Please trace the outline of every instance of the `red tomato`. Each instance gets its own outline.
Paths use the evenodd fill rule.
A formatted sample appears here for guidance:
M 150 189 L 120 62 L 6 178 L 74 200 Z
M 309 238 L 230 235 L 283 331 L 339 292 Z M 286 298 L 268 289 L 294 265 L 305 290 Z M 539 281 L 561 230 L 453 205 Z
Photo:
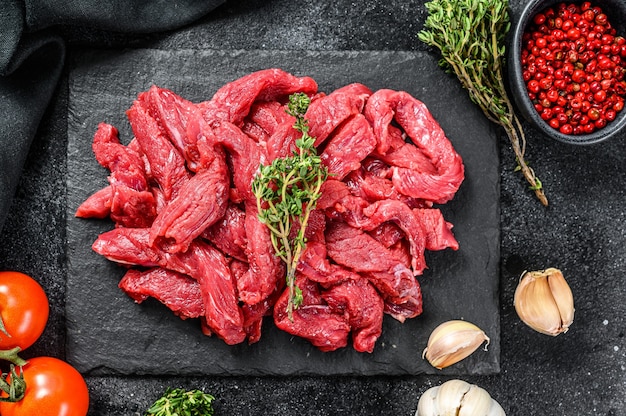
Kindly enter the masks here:
M 11 271 L 1 271 L 0 276 L 0 316 L 7 334 L 0 332 L 0 349 L 11 349 L 18 346 L 22 351 L 32 345 L 41 335 L 47 323 L 49 312 L 49 306 L 48 299 L 42 287 L 34 279 L 23 273 Z
M 26 388 L 23 399 L 16 402 L 0 402 L 0 415 L 5 416 L 86 416 L 89 406 L 89 394 L 87 386 L 82 376 L 74 367 L 59 359 L 51 357 L 37 357 L 29 360 L 27 364 L 22 367 Z

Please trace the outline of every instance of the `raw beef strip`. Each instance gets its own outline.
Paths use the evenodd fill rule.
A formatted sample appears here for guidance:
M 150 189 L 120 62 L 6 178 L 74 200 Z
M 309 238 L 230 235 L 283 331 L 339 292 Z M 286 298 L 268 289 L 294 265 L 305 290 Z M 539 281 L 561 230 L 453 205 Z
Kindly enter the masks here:
M 405 237 L 404 233 L 396 224 L 389 222 L 385 222 L 369 232 L 368 234 L 370 235 L 386 247 L 389 248 L 397 243 Z
M 162 255 L 160 248 L 149 245 L 149 229 L 145 228 L 117 228 L 100 234 L 96 240 L 92 245 L 92 249 L 109 260 L 121 264 L 148 267 L 162 266 L 166 260 L 166 254 Z
M 329 257 L 338 263 L 357 272 L 362 273 L 369 279 L 389 306 L 385 305 L 385 310 L 398 320 L 403 321 L 408 317 L 413 317 L 421 313 L 422 298 L 419 284 L 408 267 L 404 264 L 402 260 L 395 257 L 393 251 L 385 247 L 363 231 L 341 222 L 333 222 L 328 225 L 326 234 L 327 248 Z
M 372 170 L 368 167 L 372 166 L 371 159 L 367 159 L 362 167 L 352 172 L 344 179 L 351 193 L 355 196 L 361 197 L 370 202 L 387 199 L 394 199 L 399 200 L 404 197 L 395 189 L 391 180 L 391 171 L 387 165 L 386 170 L 380 169 Z M 380 161 L 381 164 L 385 162 Z
M 261 332 L 264 316 L 272 316 L 273 308 L 278 298 L 282 293 L 285 285 L 278 285 L 273 293 L 267 298 L 260 302 L 253 305 L 243 304 L 241 307 L 244 317 L 244 329 L 248 337 L 248 343 L 251 344 L 259 341 L 261 337 Z
M 285 290 L 274 306 L 274 322 L 278 328 L 291 334 L 309 340 L 312 345 L 325 352 L 332 351 L 347 346 L 350 326 L 343 314 L 334 312 L 331 307 L 323 302 L 316 284 L 300 277 L 296 279 L 296 285 L 302 290 L 304 300 L 302 304 L 293 311 L 293 321 L 289 317 L 287 312 L 288 296 L 288 290 Z
M 143 162 L 144 172 L 145 170 L 146 177 L 149 186 L 152 186 L 152 190 L 156 189 L 150 181 L 154 182 L 154 177 L 151 170 L 149 161 L 146 155 L 144 154 L 140 144 L 136 137 L 133 137 L 127 146 L 130 150 L 139 156 Z
M 297 268 L 297 271 L 311 280 L 321 283 L 336 283 L 333 274 L 333 265 L 331 265 L 327 257 L 326 247 L 324 242 L 312 241 L 308 241 L 299 261 Z
M 168 201 L 175 197 L 181 186 L 189 179 L 190 175 L 185 166 L 185 162 L 183 157 L 180 153 L 163 133 L 160 128 L 155 119 L 150 116 L 139 99 L 135 101 L 127 112 L 128 117 L 134 134 L 140 146 L 143 153 L 149 161 L 150 171 L 150 176 L 157 182 L 166 201 Z
M 414 144 L 430 159 L 437 172 L 433 173 L 399 167 L 394 167 L 392 180 L 397 190 L 406 195 L 438 203 L 444 203 L 452 199 L 464 178 L 464 169 L 461 157 L 455 150 L 442 129 L 424 104 L 406 92 L 383 89 L 377 91 L 369 98 L 365 108 L 364 113 L 372 125 L 378 141 L 377 151 L 381 154 L 386 154 L 390 146 L 389 127 L 393 119 L 404 130 Z
M 112 195 L 111 199 L 110 216 L 111 220 L 118 226 L 129 227 L 150 227 L 156 215 L 156 202 L 152 193 L 148 191 L 139 191 L 125 186 L 111 185 Z
M 359 197 L 348 196 L 337 202 L 335 206 L 335 217 L 342 219 L 351 226 L 366 231 L 372 231 L 385 222 L 393 222 L 402 230 L 410 245 L 410 250 L 412 259 L 411 264 L 414 274 L 421 274 L 427 265 L 424 257 L 425 243 L 425 233 L 419 220 L 411 209 L 403 202 L 390 199 L 378 201 L 371 204 Z
M 123 185 L 138 191 L 144 191 L 148 189 L 148 185 L 142 159 L 139 155 L 129 148 L 121 144 L 119 140 L 118 131 L 115 127 L 105 123 L 100 123 L 94 135 L 92 146 L 96 159 L 100 165 L 106 168 L 110 171 L 109 182 L 116 185 Z
M 322 284 L 336 283 L 345 277 L 335 272 L 335 270 L 338 266 L 329 262 L 327 255 L 324 233 L 326 225 L 326 219 L 323 211 L 317 209 L 311 212 L 310 226 L 305 231 L 306 244 L 297 267 L 297 271 L 311 280 Z
M 296 119 L 292 117 L 291 119 L 277 126 L 272 135 L 268 138 L 266 146 L 267 148 L 268 164 L 279 158 L 284 158 L 292 156 L 293 152 L 297 150 L 296 142 L 302 135 L 302 133 L 293 128 Z
M 312 281 L 319 283 L 323 287 L 327 287 L 336 284 L 345 280 L 355 279 L 359 277 L 356 273 L 339 265 L 332 263 L 328 260 L 325 243 L 317 241 L 308 241 L 305 249 L 298 264 L 298 272 Z
M 334 91 L 328 95 L 317 98 L 312 101 L 305 116 L 308 121 L 310 127 L 309 134 L 316 139 L 315 146 L 320 146 L 331 134 L 338 126 L 351 117 L 362 112 L 367 99 L 372 92 L 366 87 L 361 84 L 351 84 Z
M 389 250 L 362 230 L 351 226 L 345 223 L 337 221 L 331 221 L 326 228 L 326 245 L 329 257 L 337 263 L 358 272 L 376 272 L 380 271 L 389 272 L 396 272 L 400 263 L 390 254 Z
M 158 203 L 151 192 L 145 191 L 138 191 L 122 186 L 110 185 L 96 192 L 87 198 L 76 210 L 75 216 L 81 218 L 98 218 L 103 219 L 109 217 L 117 226 L 132 227 L 150 227 L 155 216 Z
M 131 149 L 120 143 L 117 128 L 105 123 L 100 123 L 94 136 L 92 148 L 99 164 L 111 171 L 108 180 L 110 184 L 108 188 L 110 201 L 109 212 L 110 217 L 118 226 L 135 227 L 149 227 L 156 215 L 156 202 L 153 195 L 148 189 L 148 183 L 141 156 Z M 108 205 L 106 198 L 103 202 Z M 98 197 L 105 197 L 101 193 Z
M 282 292 L 284 285 L 276 286 L 275 291 L 269 297 L 262 301 L 253 305 L 242 303 L 241 308 L 244 318 L 244 322 L 243 326 L 248 338 L 248 343 L 251 344 L 259 341 L 261 337 L 261 333 L 263 318 L 270 315 L 274 304 L 277 298 Z M 236 281 L 248 271 L 248 263 L 234 259 L 230 263 L 229 267 L 233 276 Z
M 384 155 L 378 155 L 379 159 L 388 165 L 426 173 L 433 174 L 437 174 L 437 169 L 432 160 L 427 157 L 416 145 L 404 142 L 395 148 L 391 149 Z
M 377 340 L 382 332 L 384 301 L 367 279 L 359 278 L 345 280 L 329 289 L 322 292 L 322 297 L 334 311 L 343 311 L 352 330 L 353 348 L 359 352 L 373 352 Z
M 362 114 L 357 114 L 347 121 L 333 133 L 323 152 L 320 156 L 324 165 L 328 167 L 329 174 L 335 179 L 340 180 L 344 179 L 347 174 L 354 170 L 360 168 L 362 160 L 372 152 L 376 144 L 376 140 L 368 122 Z
M 403 231 L 409 243 L 411 258 L 411 264 L 414 274 L 421 274 L 426 267 L 426 261 L 424 257 L 425 245 L 425 233 L 421 223 L 414 213 L 404 202 L 393 200 L 374 201 L 374 203 L 363 209 L 364 215 L 369 219 L 368 224 L 364 229 L 371 230 L 386 222 L 393 222 Z
M 223 157 L 227 156 L 222 148 L 222 139 L 214 129 L 218 123 L 217 121 L 210 124 L 202 117 L 200 111 L 198 110 L 190 115 L 187 121 L 186 134 L 195 143 L 193 147 L 188 146 L 188 151 L 193 153 L 195 160 L 195 171 L 199 171 L 205 169 L 211 165 L 216 154 L 222 155 Z
M 252 138 L 264 148 L 266 147 L 266 142 L 273 133 L 278 125 L 282 124 L 291 117 L 286 112 L 286 107 L 282 104 L 276 101 L 265 101 L 261 102 L 255 102 L 251 108 L 250 112 L 246 118 L 241 130 Z
M 414 213 L 419 219 L 425 232 L 426 243 L 426 249 L 433 251 L 441 250 L 446 248 L 450 248 L 454 250 L 458 250 L 459 244 L 452 232 L 453 225 L 445 220 L 441 211 L 435 208 L 426 208 L 420 209 L 418 208 L 413 210 Z
M 348 186 L 344 182 L 336 180 L 333 178 L 329 178 L 322 184 L 321 191 L 321 195 L 316 204 L 317 209 L 324 210 L 331 208 L 341 199 L 351 194 Z
M 297 77 L 282 70 L 273 68 L 254 72 L 244 76 L 225 85 L 217 91 L 211 100 L 199 104 L 205 119 L 209 121 L 216 119 L 228 121 L 240 127 L 255 101 L 279 101 L 296 92 L 302 92 L 309 95 L 317 93 L 317 84 L 311 77 Z
M 74 216 L 81 218 L 97 218 L 101 219 L 106 218 L 110 215 L 113 193 L 111 186 L 108 186 L 97 191 L 88 197 L 77 209 Z
M 359 96 L 366 101 L 373 93 L 371 89 L 365 85 L 361 83 L 351 83 L 338 88 L 332 92 L 340 94 L 338 93 L 346 94 L 354 96 Z
M 219 249 L 229 256 L 242 261 L 248 261 L 244 251 L 247 243 L 245 225 L 245 212 L 235 204 L 229 203 L 224 215 L 221 219 L 209 227 L 202 233 L 202 237 L 206 239 L 215 245 Z
M 249 263 L 249 269 L 246 274 L 237 280 L 237 287 L 240 299 L 245 303 L 251 305 L 258 303 L 268 298 L 279 284 L 285 281 L 285 266 L 281 259 L 275 253 L 271 240 L 271 235 L 269 229 L 259 221 L 256 203 L 248 202 L 245 206 L 245 224 L 247 243 L 245 252 Z
M 162 130 L 165 134 L 187 161 L 188 166 L 192 171 L 196 171 L 196 161 L 197 152 L 193 151 L 196 144 L 194 137 L 188 137 L 186 133 L 186 127 L 188 120 L 197 110 L 193 103 L 181 97 L 170 90 L 153 86 L 147 91 L 139 95 L 139 100 L 145 101 L 145 106 L 153 118 L 157 120 Z
M 153 297 L 166 306 L 182 319 L 195 318 L 205 315 L 204 306 L 199 283 L 195 280 L 186 275 L 162 268 L 154 268 L 144 271 L 129 269 L 120 281 L 118 286 L 127 294 L 138 303 L 145 301 L 148 297 Z
M 222 253 L 210 245 L 196 240 L 185 254 L 175 257 L 176 262 L 168 261 L 168 265 L 175 266 L 198 280 L 202 293 L 206 311 L 205 315 L 209 328 L 228 344 L 235 344 L 245 341 L 246 333 L 244 329 L 243 314 L 238 305 L 235 284 L 226 260 Z
M 410 252 L 409 244 L 406 239 L 401 239 L 403 240 L 398 241 L 394 244 L 387 247 L 390 251 L 395 259 L 405 266 L 410 268 L 412 264 L 412 256 Z
M 166 205 L 153 222 L 150 233 L 150 240 L 153 244 L 158 238 L 173 239 L 175 243 L 169 247 L 176 251 L 185 251 L 191 242 L 203 232 L 206 228 L 222 218 L 228 205 L 229 185 L 229 173 L 223 156 L 216 153 L 213 162 L 209 167 L 198 172 L 181 187 L 177 196 Z
M 245 121 L 241 128 L 242 132 L 248 136 L 257 143 L 264 148 L 266 148 L 266 144 L 269 137 L 269 134 L 258 125 L 251 122 Z
M 265 162 L 265 156 L 258 144 L 248 136 L 241 131 L 241 129 L 229 122 L 217 122 L 211 123 L 218 143 L 224 147 L 229 153 L 231 158 L 232 172 L 232 181 L 240 200 L 245 201 L 256 201 L 254 194 L 252 193 L 251 184 L 255 175 L 259 168 L 260 164 Z
M 307 241 L 323 241 L 324 237 L 324 233 L 326 225 L 326 217 L 324 212 L 318 209 L 315 209 L 310 212 L 308 221 L 307 226 L 305 230 L 304 236 Z
M 397 273 L 377 272 L 371 272 L 364 275 L 376 288 L 381 295 L 385 303 L 384 312 L 400 322 L 413 318 L 421 314 L 423 310 L 422 295 L 421 288 L 417 280 L 403 269 L 399 269 Z
M 246 334 L 243 328 L 243 314 L 238 304 L 234 282 L 227 262 L 223 254 L 209 244 L 198 240 L 193 241 L 186 252 L 173 254 L 157 246 L 152 246 L 149 242 L 149 229 L 118 228 L 101 234 L 92 246 L 93 250 L 114 262 L 150 267 L 158 266 L 188 275 L 198 281 L 202 295 L 205 311 L 206 322 L 212 333 L 216 334 L 229 345 L 240 343 L 245 340 Z

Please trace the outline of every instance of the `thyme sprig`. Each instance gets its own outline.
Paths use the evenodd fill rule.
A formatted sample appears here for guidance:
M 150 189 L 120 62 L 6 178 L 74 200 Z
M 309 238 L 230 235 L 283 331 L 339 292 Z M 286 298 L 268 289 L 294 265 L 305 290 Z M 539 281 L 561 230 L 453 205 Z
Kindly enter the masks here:
M 507 95 L 504 83 L 503 70 L 505 55 L 505 38 L 510 28 L 507 0 L 434 0 L 425 4 L 428 14 L 423 31 L 419 32 L 418 37 L 421 41 L 440 50 L 442 57 L 438 64 L 447 71 L 455 74 L 469 94 L 471 101 L 478 105 L 489 120 L 503 127 L 510 141 L 516 157 L 517 169 L 521 171 L 538 199 L 545 206 L 549 205 L 541 182 L 525 161 L 526 139 L 520 122 Z
M 179 388 L 175 389 L 171 388 L 167 388 L 165 393 L 145 412 L 145 416 L 210 416 L 214 414 L 214 410 L 212 406 L 213 401 L 215 400 L 213 396 L 200 390 L 192 390 L 188 391 Z
M 295 283 L 295 274 L 298 262 L 306 244 L 305 233 L 309 218 L 321 194 L 321 186 L 328 176 L 328 171 L 317 154 L 314 144 L 315 139 L 308 134 L 309 129 L 308 122 L 304 117 L 311 100 L 306 94 L 298 93 L 289 97 L 287 113 L 296 118 L 293 128 L 302 134 L 296 141 L 296 150 L 288 157 L 275 159 L 270 165 L 261 165 L 258 173 L 253 180 L 252 189 L 256 198 L 260 221 L 270 229 L 272 243 L 276 253 L 286 264 L 286 279 L 289 295 L 287 310 L 289 319 L 293 319 L 293 310 L 302 303 L 302 293 Z

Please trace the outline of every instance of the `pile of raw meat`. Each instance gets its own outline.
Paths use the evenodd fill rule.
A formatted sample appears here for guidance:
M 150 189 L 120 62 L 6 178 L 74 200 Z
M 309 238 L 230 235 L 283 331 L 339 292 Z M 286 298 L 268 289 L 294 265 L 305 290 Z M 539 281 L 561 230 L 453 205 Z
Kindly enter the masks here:
M 464 178 L 463 162 L 423 103 L 404 92 L 384 89 L 374 92 L 360 84 L 351 84 L 327 94 L 319 92 L 316 82 L 311 77 L 297 77 L 277 68 L 252 73 L 224 86 L 208 101 L 193 103 L 168 90 L 155 86 L 139 94 L 127 113 L 134 136 L 126 146 L 120 142 L 116 128 L 101 122 L 92 143 L 97 162 L 110 171 L 107 186 L 89 197 L 76 211 L 76 217 L 112 219 L 116 228 L 99 235 L 92 248 L 98 253 L 128 268 L 118 286 L 137 302 L 154 297 L 183 319 L 198 317 L 204 334 L 214 334 L 228 344 L 260 341 L 263 318 L 273 316 L 276 327 L 307 340 L 324 352 L 347 346 L 350 341 L 357 352 L 372 352 L 381 332 L 385 312 L 401 322 L 422 312 L 421 290 L 416 277 L 426 268 L 424 250 L 458 249 L 451 227 L 434 205 L 451 200 Z M 319 154 L 331 175 L 322 188 L 322 195 L 306 229 L 307 245 L 298 267 L 297 286 L 302 290 L 304 300 L 291 319 L 286 316 L 285 265 L 275 256 L 268 229 L 259 221 L 256 201 L 250 186 L 259 166 L 290 155 L 300 134 L 292 127 L 295 119 L 284 111 L 289 94 L 304 92 L 312 98 L 306 117 Z

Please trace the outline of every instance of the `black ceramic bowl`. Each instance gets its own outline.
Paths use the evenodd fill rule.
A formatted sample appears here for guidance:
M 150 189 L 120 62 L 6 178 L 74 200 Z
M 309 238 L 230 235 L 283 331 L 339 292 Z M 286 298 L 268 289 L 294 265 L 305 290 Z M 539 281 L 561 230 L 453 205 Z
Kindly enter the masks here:
M 522 38 L 526 28 L 537 13 L 551 6 L 555 6 L 560 3 L 582 3 L 582 1 L 570 0 L 530 0 L 521 13 L 512 23 L 507 59 L 507 68 L 509 85 L 514 103 L 522 116 L 547 136 L 566 143 L 583 145 L 597 143 L 615 136 L 626 127 L 626 109 L 620 111 L 615 119 L 607 124 L 604 128 L 597 130 L 590 134 L 576 135 L 566 135 L 548 125 L 539 115 L 528 96 L 526 85 L 522 76 L 521 54 L 522 48 Z M 591 2 L 593 6 L 599 6 L 607 15 L 610 23 L 617 31 L 617 35 L 626 36 L 626 0 L 596 0 Z

